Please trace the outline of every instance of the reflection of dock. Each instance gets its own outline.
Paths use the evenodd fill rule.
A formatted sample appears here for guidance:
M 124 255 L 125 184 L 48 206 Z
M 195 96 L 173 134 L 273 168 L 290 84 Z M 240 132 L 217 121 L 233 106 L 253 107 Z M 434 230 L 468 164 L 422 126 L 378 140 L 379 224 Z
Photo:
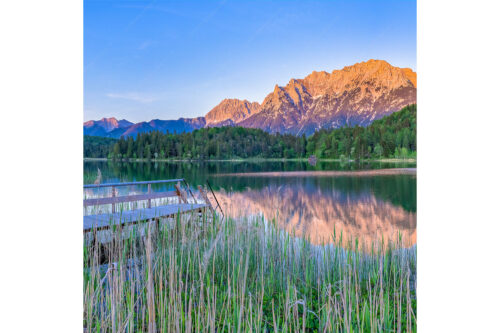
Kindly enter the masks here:
M 200 213 L 204 212 L 207 207 L 212 210 L 211 202 L 198 202 L 187 183 L 184 179 L 173 179 L 169 180 L 165 180 L 100 184 L 84 185 L 84 189 L 92 190 L 90 189 L 111 188 L 111 196 L 94 198 L 88 198 L 83 200 L 84 207 L 107 205 L 111 205 L 111 212 L 89 215 L 84 216 L 83 232 L 87 232 L 93 230 L 108 229 L 115 225 L 127 225 L 150 221 L 157 221 L 161 218 L 173 217 L 178 214 L 191 213 L 195 212 Z M 140 186 L 147 185 L 147 193 L 117 196 L 117 187 Z M 152 184 L 167 184 L 174 183 L 174 191 L 152 192 Z M 136 203 L 140 201 L 146 202 L 145 207 L 135 207 L 135 209 L 117 211 L 117 204 L 127 204 Z M 157 206 L 152 207 L 152 202 L 161 202 L 161 200 L 166 201 Z M 206 193 L 201 192 L 205 199 L 207 198 Z

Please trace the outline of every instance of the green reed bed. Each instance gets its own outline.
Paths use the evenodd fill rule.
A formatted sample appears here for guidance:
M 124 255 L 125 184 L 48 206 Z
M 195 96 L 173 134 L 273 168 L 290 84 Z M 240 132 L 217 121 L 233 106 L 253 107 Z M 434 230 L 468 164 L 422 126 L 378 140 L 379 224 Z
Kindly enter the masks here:
M 145 224 L 127 229 L 116 228 L 108 243 L 97 245 L 92 239 L 92 233 L 87 235 L 84 247 L 84 328 L 90 332 L 183 332 L 187 331 L 232 332 L 300 332 L 416 332 L 416 247 L 403 248 L 401 239 L 394 242 L 372 244 L 368 249 L 360 249 L 356 240 L 343 240 L 341 235 L 332 235 L 332 244 L 318 246 L 282 231 L 273 223 L 266 223 L 258 217 L 237 220 L 231 219 L 210 221 L 193 215 L 165 224 Z

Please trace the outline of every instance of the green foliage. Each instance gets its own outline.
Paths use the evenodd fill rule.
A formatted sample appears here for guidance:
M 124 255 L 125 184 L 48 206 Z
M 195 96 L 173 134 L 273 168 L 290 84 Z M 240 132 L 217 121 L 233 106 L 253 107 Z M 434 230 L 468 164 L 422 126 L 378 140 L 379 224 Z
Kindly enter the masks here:
M 150 145 L 146 145 L 145 150 L 145 156 L 147 160 L 150 160 L 151 158 L 151 150 Z
M 135 155 L 139 158 L 176 158 L 204 160 L 217 159 L 260 158 L 303 158 L 315 154 L 318 158 L 335 159 L 347 158 L 357 160 L 390 157 L 408 158 L 416 155 L 416 104 L 405 107 L 401 110 L 383 118 L 375 121 L 367 127 L 358 126 L 319 130 L 309 137 L 286 134 L 271 134 L 259 129 L 237 127 L 205 128 L 188 133 L 175 134 L 156 132 L 138 134 L 136 138 L 122 138 L 117 141 L 102 141 L 100 150 L 96 149 L 91 152 L 92 156 L 85 154 L 86 157 L 106 157 L 111 153 L 114 158 L 131 158 Z M 106 148 L 104 142 L 115 146 Z
M 84 135 L 84 156 L 92 158 L 105 158 L 109 156 L 112 151 L 114 145 L 118 140 L 113 138 L 109 138 L 94 136 L 90 136 Z
M 178 216 L 174 219 L 154 225 L 136 225 L 129 229 L 116 229 L 108 243 L 96 243 L 91 233 L 85 234 L 83 280 L 83 324 L 86 331 L 99 332 L 169 332 L 173 331 L 198 332 L 417 332 L 416 268 L 417 247 L 405 248 L 403 239 L 371 241 L 348 238 L 334 230 L 329 244 L 313 245 L 306 239 L 280 230 L 275 221 L 266 222 L 256 217 L 237 220 L 228 218 L 223 221 L 205 216 Z
M 323 158 L 339 158 L 343 155 L 355 160 L 373 158 L 392 157 L 409 158 L 416 149 L 416 105 L 414 104 L 406 107 L 401 110 L 374 122 L 370 125 L 366 127 L 357 126 L 353 127 L 347 127 L 331 130 L 320 130 L 307 139 L 307 152 L 314 152 Z M 331 148 L 327 149 L 328 142 Z
M 138 134 L 136 138 L 122 138 L 115 142 L 111 151 L 114 157 L 121 155 L 126 158 L 131 158 L 135 152 L 137 157 L 149 159 L 153 157 L 166 158 L 178 158 L 207 160 L 212 159 L 255 158 L 290 158 L 305 157 L 305 137 L 298 137 L 291 135 L 271 134 L 259 129 L 255 129 L 236 127 L 223 127 L 219 128 L 204 128 L 188 133 L 176 134 L 156 132 Z

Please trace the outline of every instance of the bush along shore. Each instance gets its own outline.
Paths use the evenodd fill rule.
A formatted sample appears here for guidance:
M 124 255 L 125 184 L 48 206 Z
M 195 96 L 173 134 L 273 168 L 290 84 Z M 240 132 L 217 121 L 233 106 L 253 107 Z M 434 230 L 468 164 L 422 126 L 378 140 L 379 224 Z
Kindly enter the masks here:
M 86 332 L 271 332 L 275 331 L 288 332 L 415 332 L 417 319 L 416 306 L 416 246 L 405 248 L 401 238 L 392 241 L 382 240 L 376 244 L 361 245 L 364 241 L 353 239 L 346 240 L 334 231 L 331 244 L 313 245 L 305 238 L 296 237 L 281 230 L 272 222 L 268 223 L 259 217 L 235 219 L 213 220 L 193 215 L 185 215 L 168 223 L 136 225 L 127 229 L 118 227 L 109 233 L 106 242 L 95 242 L 98 232 L 86 234 L 84 245 L 84 302 L 83 325 Z

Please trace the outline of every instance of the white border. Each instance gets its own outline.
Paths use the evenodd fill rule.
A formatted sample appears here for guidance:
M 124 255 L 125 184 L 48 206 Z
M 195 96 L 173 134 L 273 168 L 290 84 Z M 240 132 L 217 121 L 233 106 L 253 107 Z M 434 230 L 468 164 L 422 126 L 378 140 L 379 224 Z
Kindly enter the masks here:
M 82 332 L 82 326 L 82 205 L 82 183 L 83 59 L 83 5 L 81 1 L 60 0 L 56 1 L 0 1 L 0 39 L 2 47 L 0 53 L 0 104 L 2 129 L 0 131 L 2 188 L 1 186 L 2 227 L 0 244 L 2 257 L 0 292 L 1 306 L 1 332 Z
M 418 330 L 424 332 L 498 332 L 499 289 L 498 262 L 500 228 L 498 164 L 497 152 L 500 142 L 497 135 L 500 121 L 498 104 L 499 70 L 499 8 L 494 1 L 440 1 L 418 0 L 417 62 L 418 88 L 417 138 L 418 148 L 417 200 L 418 268 Z
M 83 6 L 81 1 L 3 1 L 0 6 L 0 79 L 2 128 L 0 132 L 2 189 L 2 235 L 0 243 L 2 258 L 1 290 L 2 332 L 34 331 L 69 332 L 82 330 L 81 213 L 83 90 Z M 500 10 L 494 1 L 442 1 L 418 0 L 418 9 L 418 312 L 419 332 L 492 332 L 498 327 L 499 292 L 498 259 L 499 219 L 498 135 L 499 113 L 498 89 L 500 80 L 498 38 Z

